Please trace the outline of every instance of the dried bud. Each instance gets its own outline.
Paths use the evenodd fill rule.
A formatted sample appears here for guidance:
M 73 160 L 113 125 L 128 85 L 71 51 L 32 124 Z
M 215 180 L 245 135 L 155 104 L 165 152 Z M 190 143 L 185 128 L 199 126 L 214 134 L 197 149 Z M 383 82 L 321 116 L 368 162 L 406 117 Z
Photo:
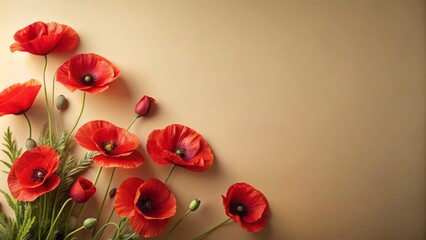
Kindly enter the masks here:
M 86 219 L 83 223 L 84 230 L 85 229 L 87 230 L 93 228 L 97 222 L 97 219 L 95 218 L 90 218 Z
M 59 95 L 56 99 L 56 106 L 58 110 L 63 110 L 67 107 L 68 103 L 68 102 L 64 95 Z
M 196 211 L 199 207 L 201 203 L 201 199 L 200 198 L 196 198 L 198 199 L 195 199 L 190 203 L 189 208 L 190 211 Z
M 116 194 L 117 188 L 112 188 L 109 193 L 110 200 L 111 199 L 113 199 L 114 198 Z
M 145 95 L 145 96 L 142 97 L 136 105 L 135 108 L 135 113 L 136 113 L 138 117 L 144 117 L 148 115 L 151 108 L 155 102 L 156 100 L 153 98 Z
M 33 148 L 37 147 L 37 145 L 35 141 L 31 138 L 28 138 L 26 141 L 25 146 L 26 144 L 26 149 L 29 150 L 33 149 Z

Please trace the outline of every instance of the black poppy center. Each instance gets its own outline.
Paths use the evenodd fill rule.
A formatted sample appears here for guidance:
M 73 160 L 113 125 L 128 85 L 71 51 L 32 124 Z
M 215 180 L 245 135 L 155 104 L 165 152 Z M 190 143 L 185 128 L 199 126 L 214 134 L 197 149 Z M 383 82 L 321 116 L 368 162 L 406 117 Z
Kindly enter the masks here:
M 177 147 L 175 150 L 175 154 L 176 154 L 182 158 L 184 157 L 186 150 L 185 148 Z
M 38 168 L 34 170 L 32 176 L 33 181 L 38 182 L 42 182 L 44 179 L 47 173 L 48 172 L 44 169 L 42 168 Z
M 240 202 L 236 202 L 238 203 L 232 203 L 230 206 L 230 212 L 234 215 L 236 215 L 243 216 L 247 214 L 247 208 Z
M 84 85 L 91 85 L 92 83 L 95 79 L 95 77 L 94 76 L 90 74 L 87 74 L 82 77 L 82 81 Z
M 136 205 L 142 212 L 142 213 L 146 214 L 150 213 L 153 209 L 153 201 L 147 198 L 141 198 L 143 199 L 139 199 Z
M 111 154 L 117 146 L 117 144 L 115 142 L 111 141 L 108 142 L 103 144 L 103 149 L 106 154 Z

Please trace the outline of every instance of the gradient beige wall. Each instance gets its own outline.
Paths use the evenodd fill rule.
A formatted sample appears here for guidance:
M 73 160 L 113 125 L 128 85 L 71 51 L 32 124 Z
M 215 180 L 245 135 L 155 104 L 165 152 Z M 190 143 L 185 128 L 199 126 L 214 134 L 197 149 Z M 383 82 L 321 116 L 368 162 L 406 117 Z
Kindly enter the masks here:
M 208 173 L 197 174 L 179 169 L 172 176 L 170 184 L 179 201 L 178 216 L 184 212 L 189 201 L 196 197 L 204 198 L 201 209 L 186 219 L 178 229 L 175 239 L 189 239 L 225 217 L 220 197 L 232 183 L 239 181 L 248 182 L 263 192 L 269 200 L 271 209 L 270 223 L 264 231 L 253 235 L 243 230 L 235 223 L 231 223 L 212 234 L 209 239 L 272 239 L 276 240 L 341 239 L 351 240 L 368 239 L 425 239 L 425 161 L 426 157 L 425 100 L 425 51 L 426 37 L 425 1 L 416 0 L 385 0 L 213 1 L 0 1 L 0 54 L 1 90 L 13 83 L 41 77 L 42 58 L 23 53 L 9 53 L 15 31 L 37 20 L 58 22 L 70 25 L 80 34 L 81 43 L 77 53 L 94 52 L 108 58 L 122 70 L 122 75 L 107 92 L 89 96 L 82 122 L 103 118 L 125 128 L 133 117 L 132 107 L 145 93 L 158 99 L 158 109 L 152 117 L 139 122 L 132 129 L 145 144 L 149 131 L 174 123 L 182 123 L 199 131 L 211 145 L 216 156 L 216 163 Z M 112 185 L 117 186 L 128 176 L 165 178 L 170 168 L 157 166 L 148 158 L 146 164 L 138 170 L 126 171 L 120 170 Z M 70 128 L 74 122 L 81 102 L 82 93 L 71 93 L 58 85 L 56 90 L 71 99 L 71 106 L 64 115 L 63 125 Z M 10 125 L 21 143 L 27 136 L 24 117 L 5 116 L 0 119 L 1 132 Z M 68 59 L 69 55 L 52 55 L 48 71 L 49 77 L 59 64 Z M 46 120 L 44 111 L 30 110 L 29 115 L 38 126 Z M 44 107 L 41 93 L 35 104 L 35 109 Z M 100 194 L 89 205 L 93 207 L 101 201 Z M 7 188 L 5 175 L 1 175 L 2 189 Z M 106 186 L 98 186 L 101 193 Z M 95 166 L 87 175 L 93 175 Z

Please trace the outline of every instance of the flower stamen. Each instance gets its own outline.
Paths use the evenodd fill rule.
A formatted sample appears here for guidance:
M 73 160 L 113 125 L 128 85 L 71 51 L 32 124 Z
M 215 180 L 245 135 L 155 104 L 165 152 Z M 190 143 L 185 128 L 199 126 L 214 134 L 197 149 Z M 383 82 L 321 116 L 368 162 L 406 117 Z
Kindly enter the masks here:
M 44 169 L 42 168 L 38 168 L 34 170 L 32 176 L 33 181 L 40 182 L 42 182 L 44 179 L 47 173 L 48 172 Z
M 153 210 L 153 204 L 152 200 L 151 200 L 147 198 L 143 198 L 138 201 L 136 205 L 142 212 L 142 213 L 146 214 Z

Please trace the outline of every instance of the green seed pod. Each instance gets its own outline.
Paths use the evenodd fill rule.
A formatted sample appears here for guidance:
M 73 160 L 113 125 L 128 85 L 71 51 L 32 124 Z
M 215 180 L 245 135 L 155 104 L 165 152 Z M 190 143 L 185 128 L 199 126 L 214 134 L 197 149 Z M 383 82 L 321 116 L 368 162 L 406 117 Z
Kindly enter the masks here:
M 25 146 L 26 144 L 26 149 L 29 150 L 33 149 L 33 148 L 37 147 L 37 145 L 35 141 L 31 138 L 28 138 L 26 141 Z
M 56 106 L 58 110 L 64 110 L 66 107 L 68 103 L 68 102 L 64 95 L 59 95 L 56 99 Z
M 198 198 L 194 200 L 190 203 L 189 208 L 190 211 L 196 211 L 199 207 L 201 203 L 201 199 L 199 198 Z
M 97 223 L 97 219 L 95 218 L 87 218 L 83 223 L 83 225 L 84 229 L 89 230 L 87 229 L 92 229 L 95 225 Z

